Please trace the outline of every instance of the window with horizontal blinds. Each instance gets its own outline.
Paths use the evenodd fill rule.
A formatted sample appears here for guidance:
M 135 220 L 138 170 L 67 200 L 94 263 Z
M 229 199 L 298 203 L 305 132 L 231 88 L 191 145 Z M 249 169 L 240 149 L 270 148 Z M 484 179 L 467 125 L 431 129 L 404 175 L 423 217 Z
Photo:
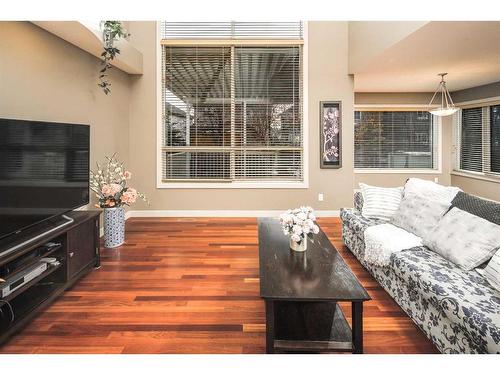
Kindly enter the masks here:
M 432 115 L 425 111 L 356 111 L 354 124 L 355 130 L 355 168 L 362 169 L 437 169 L 437 127 Z
M 460 151 L 460 169 L 468 171 L 482 172 L 483 168 L 483 142 L 482 138 L 483 128 L 483 109 L 479 107 L 477 108 L 462 109 L 461 114 L 461 128 Z
M 195 43 L 181 46 L 162 43 L 162 102 L 163 116 L 162 127 L 161 172 L 163 182 L 251 182 L 256 181 L 303 182 L 302 80 L 302 45 L 267 46 L 263 45 L 242 46 L 229 44 L 204 46 Z
M 459 151 L 457 155 L 455 169 L 464 172 L 472 172 L 495 177 L 500 177 L 500 105 L 486 105 L 461 109 L 457 117 L 455 137 L 455 144 Z
M 226 22 L 163 22 L 161 28 L 161 35 L 162 39 L 257 39 L 302 39 L 303 33 L 302 22 L 243 22 L 230 21 Z

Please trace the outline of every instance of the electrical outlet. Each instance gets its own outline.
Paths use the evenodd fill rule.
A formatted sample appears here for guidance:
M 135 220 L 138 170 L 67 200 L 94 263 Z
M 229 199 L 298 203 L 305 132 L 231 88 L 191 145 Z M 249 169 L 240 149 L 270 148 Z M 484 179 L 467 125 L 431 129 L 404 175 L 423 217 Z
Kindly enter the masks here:
M 439 181 L 438 177 L 435 177 L 434 180 L 435 183 L 438 183 Z
M 324 201 L 324 195 L 323 193 L 319 193 L 318 196 L 318 201 L 320 201 L 320 202 Z

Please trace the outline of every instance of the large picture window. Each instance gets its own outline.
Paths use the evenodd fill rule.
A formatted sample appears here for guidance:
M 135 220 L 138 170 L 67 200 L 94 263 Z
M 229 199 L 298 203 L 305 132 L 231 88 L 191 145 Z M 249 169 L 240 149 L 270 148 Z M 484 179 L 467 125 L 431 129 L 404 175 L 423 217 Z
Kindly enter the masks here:
M 270 28 L 271 36 L 283 38 L 283 42 L 255 41 L 245 43 L 244 36 L 252 34 L 252 23 L 245 28 L 233 26 L 232 30 L 244 30 L 245 35 L 231 34 L 231 29 L 226 30 L 226 23 L 220 23 L 220 30 L 211 29 L 213 33 L 231 38 L 208 43 L 193 41 L 179 41 L 184 25 L 164 25 L 165 35 L 172 35 L 173 40 L 162 38 L 162 91 L 161 176 L 162 182 L 220 182 L 231 183 L 254 182 L 302 182 L 304 174 L 302 110 L 302 63 L 301 24 L 297 23 L 297 42 L 288 39 L 290 34 L 279 34 L 279 22 Z M 196 30 L 196 23 L 190 26 Z M 262 37 L 264 30 L 257 34 Z M 205 24 L 198 27 L 209 27 Z M 290 23 L 284 23 L 288 28 Z
M 355 111 L 354 131 L 355 135 L 355 159 L 354 164 L 356 169 L 370 169 L 374 170 L 381 169 L 437 169 L 438 155 L 438 129 L 437 122 L 430 113 L 423 111 Z
M 496 177 L 500 176 L 500 105 L 493 105 L 489 106 L 481 106 L 461 109 L 458 119 L 457 129 L 455 142 L 458 150 L 457 161 L 455 169 L 459 171 L 495 176 Z

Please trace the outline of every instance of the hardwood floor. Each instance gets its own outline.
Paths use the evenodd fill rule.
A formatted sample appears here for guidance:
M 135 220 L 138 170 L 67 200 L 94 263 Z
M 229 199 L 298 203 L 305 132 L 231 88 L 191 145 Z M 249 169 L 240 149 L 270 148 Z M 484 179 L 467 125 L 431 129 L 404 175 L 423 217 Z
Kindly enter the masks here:
M 265 353 L 265 326 L 264 303 L 259 297 L 258 244 L 256 218 L 134 218 L 127 221 L 127 243 L 119 248 L 102 250 L 102 267 L 89 274 L 0 349 L 0 353 Z M 332 242 L 336 246 L 370 294 L 373 300 L 364 305 L 365 353 L 437 353 L 433 345 L 342 244 L 339 218 L 319 218 L 319 223 Z M 344 307 L 345 314 L 350 318 L 350 308 Z

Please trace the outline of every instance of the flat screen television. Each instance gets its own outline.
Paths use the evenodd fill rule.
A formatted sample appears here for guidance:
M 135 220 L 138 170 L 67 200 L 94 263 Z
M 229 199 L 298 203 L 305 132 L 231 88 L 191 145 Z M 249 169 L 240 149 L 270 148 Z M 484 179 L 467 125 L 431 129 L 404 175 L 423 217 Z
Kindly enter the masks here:
M 0 240 L 15 233 L 89 203 L 89 161 L 90 127 L 86 125 L 6 119 L 0 119 Z

